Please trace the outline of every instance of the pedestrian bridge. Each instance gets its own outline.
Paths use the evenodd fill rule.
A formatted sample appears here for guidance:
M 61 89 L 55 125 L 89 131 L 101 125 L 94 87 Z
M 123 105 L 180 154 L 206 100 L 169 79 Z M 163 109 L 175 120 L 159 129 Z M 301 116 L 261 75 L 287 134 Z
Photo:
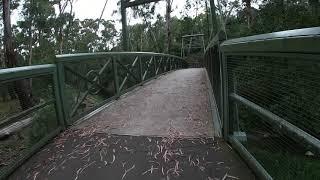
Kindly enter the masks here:
M 17 94 L 16 98 L 3 98 L 1 102 L 0 141 L 0 177 L 4 179 L 130 179 L 222 179 L 319 179 L 320 128 L 319 98 L 320 86 L 320 28 L 309 28 L 247 37 L 220 42 L 218 38 L 212 41 L 200 63 L 202 68 L 188 68 L 188 64 L 180 57 L 165 54 L 140 52 L 115 52 L 63 55 L 57 56 L 54 64 L 23 67 L 0 70 L 1 91 L 8 90 L 7 94 Z M 28 89 L 18 89 L 22 83 Z

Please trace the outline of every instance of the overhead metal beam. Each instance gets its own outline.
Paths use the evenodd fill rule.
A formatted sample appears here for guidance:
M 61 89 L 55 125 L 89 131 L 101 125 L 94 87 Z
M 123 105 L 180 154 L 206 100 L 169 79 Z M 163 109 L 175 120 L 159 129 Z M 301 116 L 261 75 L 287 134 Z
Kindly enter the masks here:
M 134 1 L 126 0 L 121 0 L 121 14 L 122 20 L 121 18 L 122 24 L 122 49 L 123 51 L 127 51 L 129 50 L 128 37 L 127 22 L 126 9 L 130 7 L 133 7 L 149 3 L 161 1 L 162 0 L 132 0 Z
M 135 1 L 131 1 L 125 2 L 125 6 L 126 8 L 131 7 L 137 6 L 149 3 L 161 1 L 162 0 L 133 0 Z

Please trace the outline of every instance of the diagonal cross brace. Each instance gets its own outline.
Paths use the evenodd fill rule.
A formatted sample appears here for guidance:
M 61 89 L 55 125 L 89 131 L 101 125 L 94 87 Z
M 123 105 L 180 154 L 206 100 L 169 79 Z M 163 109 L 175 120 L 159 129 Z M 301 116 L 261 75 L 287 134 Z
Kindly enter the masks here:
M 152 62 L 154 61 L 154 57 L 152 56 L 148 63 L 147 67 L 144 73 L 142 80 L 145 80 L 145 78 L 147 74 Z
M 156 74 L 158 74 L 162 64 L 163 59 L 162 56 L 158 65 L 158 67 L 156 71 Z
M 119 90 L 120 92 L 127 81 L 130 74 L 127 72 L 127 74 L 120 86 Z M 137 56 L 131 66 L 129 70 L 131 73 L 136 64 L 139 58 L 138 56 Z
M 140 0 L 128 1 L 129 0 L 125 1 L 124 2 L 126 8 L 131 7 L 133 7 L 149 3 L 161 1 L 162 0 Z
M 101 89 L 105 89 L 105 88 L 97 83 L 96 82 L 98 79 L 103 73 L 107 68 L 111 61 L 110 58 L 99 71 L 97 76 L 95 77 L 91 83 L 92 83 L 88 89 L 81 98 L 80 101 L 78 98 L 77 103 L 74 107 L 71 112 L 70 117 L 74 116 L 74 115 L 81 104 L 85 99 L 88 95 L 92 87 L 95 85 L 101 88 Z M 66 68 L 69 70 L 71 70 L 68 67 Z M 72 69 L 71 73 L 73 71 Z M 81 74 L 80 78 L 82 76 Z M 88 82 L 87 78 L 86 79 Z M 90 80 L 89 81 L 90 83 Z
M 139 81 L 139 80 L 129 69 L 118 60 L 116 60 L 117 63 L 127 71 L 127 73 L 129 73 L 138 83 Z

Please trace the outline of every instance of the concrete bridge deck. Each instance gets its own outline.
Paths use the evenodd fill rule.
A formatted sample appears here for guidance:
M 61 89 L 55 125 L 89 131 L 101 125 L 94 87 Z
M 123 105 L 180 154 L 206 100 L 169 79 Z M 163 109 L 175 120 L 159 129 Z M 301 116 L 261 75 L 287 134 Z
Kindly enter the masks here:
M 200 179 L 211 180 L 241 179 L 246 180 L 255 179 L 253 174 L 232 149 L 219 137 L 220 133 L 215 105 L 210 98 L 208 80 L 204 69 L 188 69 L 172 72 L 153 80 L 125 95 L 85 121 L 80 122 L 60 135 L 16 171 L 9 179 L 72 179 L 76 180 L 95 179 L 121 180 L 126 179 L 168 179 L 196 180 Z

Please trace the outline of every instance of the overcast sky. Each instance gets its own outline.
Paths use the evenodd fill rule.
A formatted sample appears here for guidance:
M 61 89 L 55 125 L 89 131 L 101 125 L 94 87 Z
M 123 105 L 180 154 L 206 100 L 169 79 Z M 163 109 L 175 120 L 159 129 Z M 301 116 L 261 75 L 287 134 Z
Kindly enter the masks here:
M 76 18 L 82 19 L 90 18 L 94 19 L 99 18 L 105 2 L 107 0 L 74 0 L 74 9 Z M 119 13 L 112 15 L 114 11 L 120 9 L 117 5 L 118 0 L 108 0 L 106 9 L 103 16 L 103 19 L 108 20 L 114 20 L 116 23 L 116 27 L 119 31 L 121 28 L 121 23 L 118 21 L 122 19 Z M 185 6 L 185 0 L 173 0 L 172 10 L 173 8 L 172 16 L 181 17 L 181 12 Z M 160 1 L 156 6 L 156 14 L 165 15 L 166 5 L 165 1 Z M 127 10 L 127 16 L 128 24 L 132 24 L 141 23 L 143 19 L 134 19 L 134 18 L 130 9 Z M 18 8 L 18 10 L 13 11 L 12 20 L 13 23 L 20 19 L 19 14 L 21 7 Z M 191 9 L 188 13 L 189 16 L 195 16 L 195 9 Z M 203 9 L 200 9 L 199 12 L 203 12 Z M 257 7 L 256 3 L 252 4 Z M 215 0 L 215 1 L 217 5 L 217 0 Z M 234 1 L 230 0 L 228 1 Z
M 106 0 L 77 0 L 74 6 L 75 10 L 75 14 L 76 18 L 82 19 L 89 18 L 98 18 L 100 15 L 103 7 Z M 117 0 L 108 0 L 107 7 L 103 17 L 103 19 L 108 20 L 112 20 L 119 21 L 121 18 L 120 14 L 112 15 L 114 11 L 120 9 L 117 5 Z M 173 3 L 173 8 L 174 10 L 172 14 L 174 16 L 180 16 L 180 11 L 184 8 L 185 4 L 185 0 L 174 0 Z M 165 9 L 166 5 L 164 1 L 160 1 L 156 6 L 156 14 L 159 14 L 164 15 L 165 13 Z M 128 24 L 134 24 L 142 21 L 140 20 L 142 19 L 134 19 L 133 17 L 130 9 L 129 8 L 127 12 Z M 121 26 L 119 22 L 117 22 L 117 29 Z
M 91 19 L 99 18 L 105 2 L 107 0 L 75 0 L 74 7 L 75 14 L 76 18 L 78 18 L 82 20 L 88 18 L 93 18 Z M 119 9 L 120 8 L 116 5 L 118 0 L 108 0 L 107 7 L 104 13 L 103 18 L 103 19 L 108 20 L 112 20 L 116 21 L 116 25 L 117 29 L 121 29 L 121 23 L 118 21 L 122 19 L 121 18 L 120 13 L 113 15 L 112 15 L 114 11 Z M 173 9 L 172 16 L 176 16 L 181 17 L 180 13 L 184 7 L 185 5 L 185 1 L 183 0 L 174 0 L 173 3 Z M 165 14 L 166 5 L 165 1 L 160 1 L 156 6 L 156 14 L 161 14 L 163 17 Z M 133 18 L 132 13 L 130 9 L 129 8 L 127 12 L 128 24 L 133 24 L 137 23 L 142 22 L 142 20 L 136 19 Z M 12 22 L 14 23 L 18 20 L 20 19 L 19 12 L 20 9 L 21 11 L 21 6 L 19 9 L 13 12 L 12 18 Z M 194 15 L 191 11 L 190 15 Z

